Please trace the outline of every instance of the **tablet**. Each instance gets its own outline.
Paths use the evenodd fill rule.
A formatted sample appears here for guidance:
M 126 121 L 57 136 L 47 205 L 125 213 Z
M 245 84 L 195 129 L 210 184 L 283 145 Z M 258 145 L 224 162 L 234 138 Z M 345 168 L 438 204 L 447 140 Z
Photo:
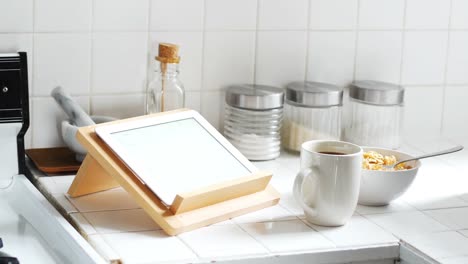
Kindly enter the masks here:
M 172 204 L 176 195 L 252 174 L 258 170 L 243 155 L 196 111 L 189 110 L 158 116 L 149 116 L 143 119 L 129 121 L 97 127 L 95 132 L 139 179 L 146 185 L 168 206 Z

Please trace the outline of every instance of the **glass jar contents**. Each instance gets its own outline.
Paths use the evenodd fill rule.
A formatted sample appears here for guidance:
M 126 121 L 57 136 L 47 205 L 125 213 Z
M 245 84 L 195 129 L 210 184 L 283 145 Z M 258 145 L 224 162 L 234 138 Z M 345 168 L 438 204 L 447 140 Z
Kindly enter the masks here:
M 341 87 L 330 84 L 315 82 L 294 82 L 287 85 L 286 91 L 285 116 L 282 132 L 282 144 L 286 149 L 294 151 L 300 151 L 302 143 L 309 140 L 324 139 L 339 140 L 341 129 L 341 117 L 342 99 L 343 91 Z
M 180 59 L 177 54 L 178 52 L 178 47 L 172 44 L 162 43 L 159 46 L 159 54 L 156 58 L 159 62 L 159 68 L 156 72 L 156 75 L 153 81 L 151 81 L 148 87 L 146 97 L 146 114 L 161 112 L 183 108 L 185 105 L 185 91 L 182 83 L 178 77 L 179 72 L 178 68 Z
M 348 141 L 363 146 L 379 147 L 397 149 L 400 144 L 400 136 L 404 96 L 404 87 L 394 84 L 376 81 L 354 81 L 350 88 L 350 101 L 347 107 L 349 118 L 347 118 L 343 131 L 343 140 Z
M 270 160 L 279 157 L 280 153 L 280 133 L 283 115 L 283 90 L 279 88 L 261 85 L 238 85 L 229 87 L 226 92 L 224 135 L 242 154 L 250 160 Z

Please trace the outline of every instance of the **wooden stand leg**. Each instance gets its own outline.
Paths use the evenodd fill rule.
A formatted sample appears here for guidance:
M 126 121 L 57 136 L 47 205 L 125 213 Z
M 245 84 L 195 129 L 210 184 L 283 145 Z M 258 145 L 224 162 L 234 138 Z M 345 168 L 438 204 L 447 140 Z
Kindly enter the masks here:
M 85 158 L 73 182 L 68 191 L 68 194 L 72 197 L 76 197 L 80 196 L 110 189 L 115 188 L 120 186 L 101 166 L 89 153 Z

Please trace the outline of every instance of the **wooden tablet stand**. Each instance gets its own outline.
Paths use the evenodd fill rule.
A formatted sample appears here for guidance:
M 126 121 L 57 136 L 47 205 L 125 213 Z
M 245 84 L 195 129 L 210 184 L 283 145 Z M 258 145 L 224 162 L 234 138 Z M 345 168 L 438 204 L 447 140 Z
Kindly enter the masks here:
M 76 197 L 122 186 L 161 228 L 169 235 L 175 235 L 225 220 L 250 212 L 274 205 L 278 203 L 280 195 L 273 187 L 268 184 L 272 175 L 265 172 L 259 172 L 198 190 L 177 195 L 170 207 L 166 205 L 145 185 L 133 173 L 114 153 L 103 140 L 99 138 L 95 132 L 95 127 L 140 119 L 149 117 L 147 116 L 133 118 L 80 128 L 77 134 L 77 139 L 87 149 L 88 153 L 67 193 L 72 197 Z M 166 115 L 172 112 L 165 112 L 152 115 Z M 185 110 L 176 110 L 176 112 Z

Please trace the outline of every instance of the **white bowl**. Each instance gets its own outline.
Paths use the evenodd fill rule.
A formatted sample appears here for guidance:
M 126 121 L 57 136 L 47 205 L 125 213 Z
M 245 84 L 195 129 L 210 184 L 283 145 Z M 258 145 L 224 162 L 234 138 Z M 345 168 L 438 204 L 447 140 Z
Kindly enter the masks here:
M 388 205 L 392 201 L 396 199 L 406 192 L 414 180 L 419 168 L 421 165 L 421 161 L 413 161 L 406 163 L 413 168 L 407 170 L 391 171 L 387 171 L 369 170 L 363 169 L 361 181 L 359 198 L 358 203 L 363 205 L 378 206 Z M 412 158 L 412 156 L 408 154 L 394 150 L 381 148 L 363 147 L 363 151 L 375 151 L 384 155 L 393 155 L 396 157 L 397 161 L 405 159 Z

